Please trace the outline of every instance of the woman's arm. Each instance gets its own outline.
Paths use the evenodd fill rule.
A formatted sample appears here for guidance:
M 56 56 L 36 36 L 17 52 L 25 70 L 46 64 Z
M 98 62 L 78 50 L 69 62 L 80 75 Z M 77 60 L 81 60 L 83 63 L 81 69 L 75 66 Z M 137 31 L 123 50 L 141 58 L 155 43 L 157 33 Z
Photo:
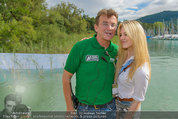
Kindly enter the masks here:
M 146 92 L 148 87 L 149 79 L 149 71 L 146 64 L 144 66 L 139 68 L 135 73 L 133 78 L 135 82 L 134 83 L 134 88 L 135 86 L 134 90 L 133 97 L 134 100 L 128 110 L 128 114 L 127 112 L 124 119 L 132 119 L 136 111 L 136 114 L 141 105 L 141 102 L 144 101 Z
M 139 101 L 134 100 L 128 110 L 128 111 L 125 116 L 124 119 L 132 119 L 136 111 L 139 109 L 141 102 Z

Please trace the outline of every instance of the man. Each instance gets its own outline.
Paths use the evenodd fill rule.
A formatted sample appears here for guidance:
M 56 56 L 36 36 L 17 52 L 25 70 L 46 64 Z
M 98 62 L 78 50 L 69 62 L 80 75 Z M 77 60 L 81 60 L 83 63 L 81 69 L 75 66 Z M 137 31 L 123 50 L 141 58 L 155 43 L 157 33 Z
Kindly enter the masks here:
M 4 100 L 4 108 L 2 112 L 1 119 L 2 117 L 5 118 L 12 118 L 12 116 L 13 108 L 19 103 L 21 103 L 21 98 L 19 97 L 18 99 L 17 95 L 13 94 L 10 94 L 6 96 Z
M 91 38 L 79 42 L 74 45 L 67 59 L 66 64 L 64 68 L 63 78 L 63 89 L 67 107 L 67 111 L 74 111 L 73 103 L 72 102 L 71 93 L 70 80 L 74 73 L 76 73 L 76 96 L 79 102 L 79 105 L 77 111 L 83 111 L 83 109 L 89 111 L 89 110 L 96 111 L 101 110 L 106 111 L 110 111 L 115 110 L 115 102 L 112 96 L 112 85 L 114 77 L 114 73 L 115 67 L 114 68 L 115 57 L 117 54 L 117 49 L 118 49 L 117 45 L 113 44 L 111 40 L 114 36 L 116 31 L 118 19 L 118 15 L 114 10 L 110 9 L 103 9 L 98 12 L 96 19 L 96 22 L 94 26 L 97 35 L 95 35 Z

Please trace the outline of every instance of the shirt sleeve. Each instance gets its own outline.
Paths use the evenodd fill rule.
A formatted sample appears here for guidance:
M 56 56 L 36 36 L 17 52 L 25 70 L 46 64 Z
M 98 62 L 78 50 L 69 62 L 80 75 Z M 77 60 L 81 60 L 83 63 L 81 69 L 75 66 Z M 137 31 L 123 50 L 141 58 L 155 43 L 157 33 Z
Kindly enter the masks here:
M 69 72 L 73 74 L 76 72 L 79 66 L 80 62 L 80 53 L 81 49 L 80 51 L 79 48 L 78 43 L 76 43 L 71 50 L 68 56 L 64 69 Z
M 133 76 L 135 83 L 134 83 L 135 85 L 133 97 L 136 101 L 144 101 L 146 92 L 147 90 L 149 79 L 149 70 L 147 66 L 145 64 L 145 66 L 138 68 L 134 75 L 134 78 Z

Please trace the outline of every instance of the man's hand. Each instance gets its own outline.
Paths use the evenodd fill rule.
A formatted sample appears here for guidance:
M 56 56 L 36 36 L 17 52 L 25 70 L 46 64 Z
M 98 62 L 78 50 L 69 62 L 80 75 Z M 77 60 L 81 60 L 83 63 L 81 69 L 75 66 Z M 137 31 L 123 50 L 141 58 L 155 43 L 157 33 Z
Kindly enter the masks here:
M 92 37 L 85 37 L 80 40 L 81 41 L 91 38 Z
M 65 119 L 77 119 L 77 112 L 75 111 L 67 111 L 65 117 Z

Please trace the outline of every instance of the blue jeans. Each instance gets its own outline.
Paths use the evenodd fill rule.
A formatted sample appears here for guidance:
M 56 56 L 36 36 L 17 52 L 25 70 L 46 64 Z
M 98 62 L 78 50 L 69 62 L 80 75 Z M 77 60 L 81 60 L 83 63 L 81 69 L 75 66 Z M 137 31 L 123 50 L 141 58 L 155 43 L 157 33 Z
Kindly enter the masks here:
M 78 119 L 115 119 L 116 117 L 116 108 L 115 99 L 113 99 L 112 102 L 113 103 L 107 104 L 102 108 L 96 109 L 93 107 L 88 107 L 88 105 L 84 106 L 81 106 L 80 103 L 77 109 L 77 111 Z

